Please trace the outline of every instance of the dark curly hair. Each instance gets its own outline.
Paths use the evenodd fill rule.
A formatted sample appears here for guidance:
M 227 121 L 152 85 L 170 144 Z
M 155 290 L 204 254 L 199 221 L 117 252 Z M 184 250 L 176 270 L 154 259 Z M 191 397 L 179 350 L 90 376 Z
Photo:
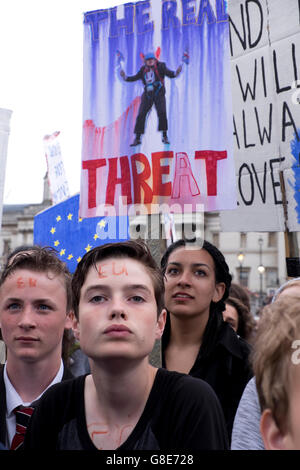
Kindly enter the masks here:
M 250 298 L 246 288 L 245 288 L 239 284 L 232 282 L 230 287 L 229 296 L 232 297 L 239 299 L 243 302 L 243 304 L 247 306 L 247 307 L 250 312 Z
M 238 323 L 237 334 L 248 342 L 252 342 L 252 338 L 256 324 L 254 319 L 248 308 L 240 299 L 229 296 L 225 301 L 225 303 L 235 308 L 238 314 Z

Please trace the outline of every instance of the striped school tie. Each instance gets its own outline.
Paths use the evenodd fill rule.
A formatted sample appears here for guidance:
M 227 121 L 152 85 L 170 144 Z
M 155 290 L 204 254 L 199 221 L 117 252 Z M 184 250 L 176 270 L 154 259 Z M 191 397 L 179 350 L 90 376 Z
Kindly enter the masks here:
M 21 448 L 22 447 L 26 431 L 30 418 L 34 410 L 34 408 L 33 407 L 29 407 L 19 406 L 14 411 L 14 412 L 16 416 L 16 432 L 13 438 L 10 449 L 12 450 L 16 450 Z

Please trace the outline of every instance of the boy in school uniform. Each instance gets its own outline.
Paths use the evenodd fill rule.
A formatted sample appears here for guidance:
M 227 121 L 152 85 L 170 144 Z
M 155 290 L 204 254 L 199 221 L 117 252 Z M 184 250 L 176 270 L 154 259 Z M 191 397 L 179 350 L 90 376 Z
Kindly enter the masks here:
M 51 248 L 33 246 L 28 249 L 20 250 L 11 257 L 4 268 L 0 281 L 0 323 L 1 333 L 6 346 L 6 363 L 0 366 L 0 440 L 8 449 L 17 450 L 22 448 L 27 426 L 34 408 L 42 395 L 49 386 L 66 379 L 73 378 L 72 374 L 64 365 L 62 358 L 62 350 L 64 331 L 72 327 L 71 314 L 72 303 L 71 286 L 71 275 L 66 267 Z

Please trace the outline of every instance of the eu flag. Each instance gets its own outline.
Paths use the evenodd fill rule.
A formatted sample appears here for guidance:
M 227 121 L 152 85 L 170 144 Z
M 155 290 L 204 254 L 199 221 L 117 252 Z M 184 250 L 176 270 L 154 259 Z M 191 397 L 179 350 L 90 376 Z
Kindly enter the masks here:
M 64 201 L 49 208 L 38 214 L 34 218 L 34 243 L 43 246 L 50 246 L 56 249 L 60 258 L 65 262 L 72 274 L 75 271 L 77 264 L 82 258 L 84 254 L 96 246 L 108 243 L 122 241 L 129 239 L 129 225 L 127 216 L 111 217 L 100 217 L 80 219 L 78 215 L 79 211 L 79 193 Z

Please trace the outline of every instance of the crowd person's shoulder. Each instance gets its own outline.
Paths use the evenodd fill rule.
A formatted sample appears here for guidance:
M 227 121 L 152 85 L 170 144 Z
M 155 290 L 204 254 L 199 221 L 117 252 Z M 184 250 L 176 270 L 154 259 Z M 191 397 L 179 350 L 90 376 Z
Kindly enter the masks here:
M 231 443 L 231 450 L 264 450 L 264 446 L 260 431 L 260 420 L 261 412 L 256 388 L 255 377 L 253 377 L 248 383 L 244 391 L 238 407 L 234 422 Z

